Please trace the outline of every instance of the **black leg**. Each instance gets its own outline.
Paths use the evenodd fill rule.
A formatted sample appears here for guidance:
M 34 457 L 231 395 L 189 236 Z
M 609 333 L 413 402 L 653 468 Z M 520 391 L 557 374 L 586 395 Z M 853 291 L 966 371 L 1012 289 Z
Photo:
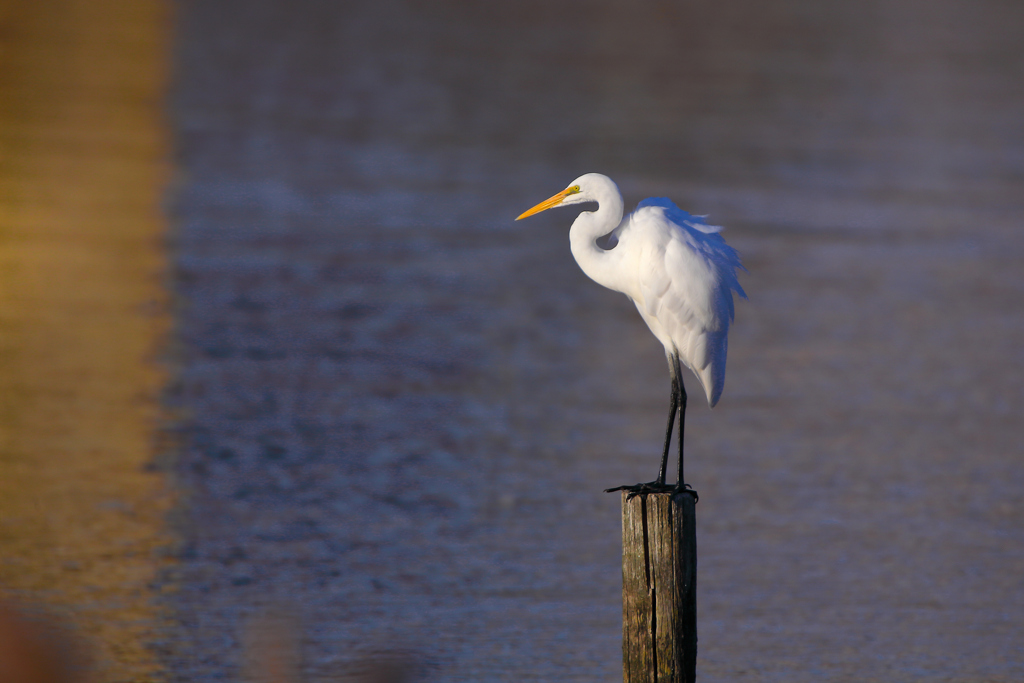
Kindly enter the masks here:
M 672 381 L 670 403 L 670 408 L 666 431 L 662 458 L 658 477 L 656 481 L 660 485 L 665 485 L 667 463 L 675 417 L 677 412 L 679 393 L 679 383 L 677 373 L 673 372 Z
M 606 493 L 624 490 L 629 491 L 629 497 L 651 493 L 691 490 L 683 481 L 682 476 L 683 453 L 682 446 L 683 418 L 686 402 L 686 395 L 682 380 L 681 367 L 677 356 L 670 356 L 668 361 L 671 379 L 670 409 L 667 424 L 664 445 L 658 477 L 655 481 L 633 485 L 627 485 L 606 489 Z M 680 408 L 680 448 L 679 463 L 680 467 L 679 478 L 676 487 L 666 486 L 666 475 L 667 463 L 676 413 Z
M 684 444 L 685 422 L 685 415 L 687 403 L 687 395 L 682 381 L 674 382 L 674 389 L 678 391 L 676 402 L 679 407 L 679 431 L 678 429 L 679 454 L 677 480 L 678 485 L 685 486 L 684 469 Z M 681 378 L 681 372 L 680 363 L 678 357 L 674 357 L 675 374 Z
M 676 492 L 686 491 L 692 493 L 696 501 L 698 498 L 697 493 L 685 482 L 684 473 L 684 451 L 685 415 L 687 403 L 687 396 L 683 382 L 679 358 L 676 355 L 673 360 L 675 370 L 674 374 L 680 379 L 676 384 L 678 388 L 678 397 L 677 401 L 679 408 L 679 427 L 678 431 L 679 453 Z

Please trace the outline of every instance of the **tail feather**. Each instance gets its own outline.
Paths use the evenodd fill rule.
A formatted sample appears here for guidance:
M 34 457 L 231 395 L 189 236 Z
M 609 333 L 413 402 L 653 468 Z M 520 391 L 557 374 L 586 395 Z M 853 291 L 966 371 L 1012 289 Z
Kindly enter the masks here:
M 720 398 L 724 388 L 728 341 L 726 333 L 709 334 L 706 344 L 708 348 L 707 363 L 701 370 L 693 370 L 705 391 L 710 408 L 714 408 Z

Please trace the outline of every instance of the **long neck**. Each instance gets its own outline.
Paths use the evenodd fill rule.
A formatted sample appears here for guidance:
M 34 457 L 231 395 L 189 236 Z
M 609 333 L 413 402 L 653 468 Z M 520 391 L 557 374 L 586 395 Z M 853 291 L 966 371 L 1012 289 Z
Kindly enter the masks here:
M 614 185 L 598 197 L 598 210 L 581 213 L 574 222 L 569 233 L 571 251 L 578 264 L 587 276 L 599 284 L 613 290 L 626 293 L 620 266 L 622 251 L 618 248 L 606 250 L 597 245 L 597 239 L 607 234 L 620 225 L 623 214 L 623 200 Z

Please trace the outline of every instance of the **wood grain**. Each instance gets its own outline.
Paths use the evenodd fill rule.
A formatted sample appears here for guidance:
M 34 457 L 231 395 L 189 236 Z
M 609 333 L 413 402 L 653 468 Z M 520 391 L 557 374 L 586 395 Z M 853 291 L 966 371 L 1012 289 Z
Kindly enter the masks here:
M 688 683 L 695 680 L 697 640 L 696 625 L 696 566 L 695 501 L 690 494 L 648 494 L 629 499 L 623 491 L 622 506 L 623 549 L 623 673 L 625 683 L 656 682 Z

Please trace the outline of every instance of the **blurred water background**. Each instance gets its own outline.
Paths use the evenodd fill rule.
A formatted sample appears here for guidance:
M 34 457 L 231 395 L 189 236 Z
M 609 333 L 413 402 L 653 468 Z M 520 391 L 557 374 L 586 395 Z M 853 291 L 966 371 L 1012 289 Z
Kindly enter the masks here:
M 1024 677 L 1024 459 L 1021 454 L 1024 348 L 1024 6 L 1010 1 L 521 3 L 226 0 L 177 4 L 167 116 L 175 175 L 165 201 L 174 327 L 165 400 L 174 444 L 155 463 L 177 494 L 147 593 L 160 634 L 143 637 L 165 678 L 186 681 L 239 680 L 247 669 L 246 628 L 267 613 L 288 613 L 307 681 L 357 679 L 377 660 L 406 662 L 409 672 L 440 681 L 613 681 L 621 678 L 619 499 L 601 489 L 652 478 L 657 466 L 669 384 L 661 350 L 628 301 L 586 280 L 568 253 L 569 209 L 515 224 L 512 218 L 589 170 L 613 176 L 631 205 L 649 195 L 669 196 L 688 211 L 709 214 L 743 255 L 750 301 L 738 304 L 724 398 L 712 413 L 689 380 L 688 478 L 699 492 L 699 674 L 701 681 L 1016 681 Z

